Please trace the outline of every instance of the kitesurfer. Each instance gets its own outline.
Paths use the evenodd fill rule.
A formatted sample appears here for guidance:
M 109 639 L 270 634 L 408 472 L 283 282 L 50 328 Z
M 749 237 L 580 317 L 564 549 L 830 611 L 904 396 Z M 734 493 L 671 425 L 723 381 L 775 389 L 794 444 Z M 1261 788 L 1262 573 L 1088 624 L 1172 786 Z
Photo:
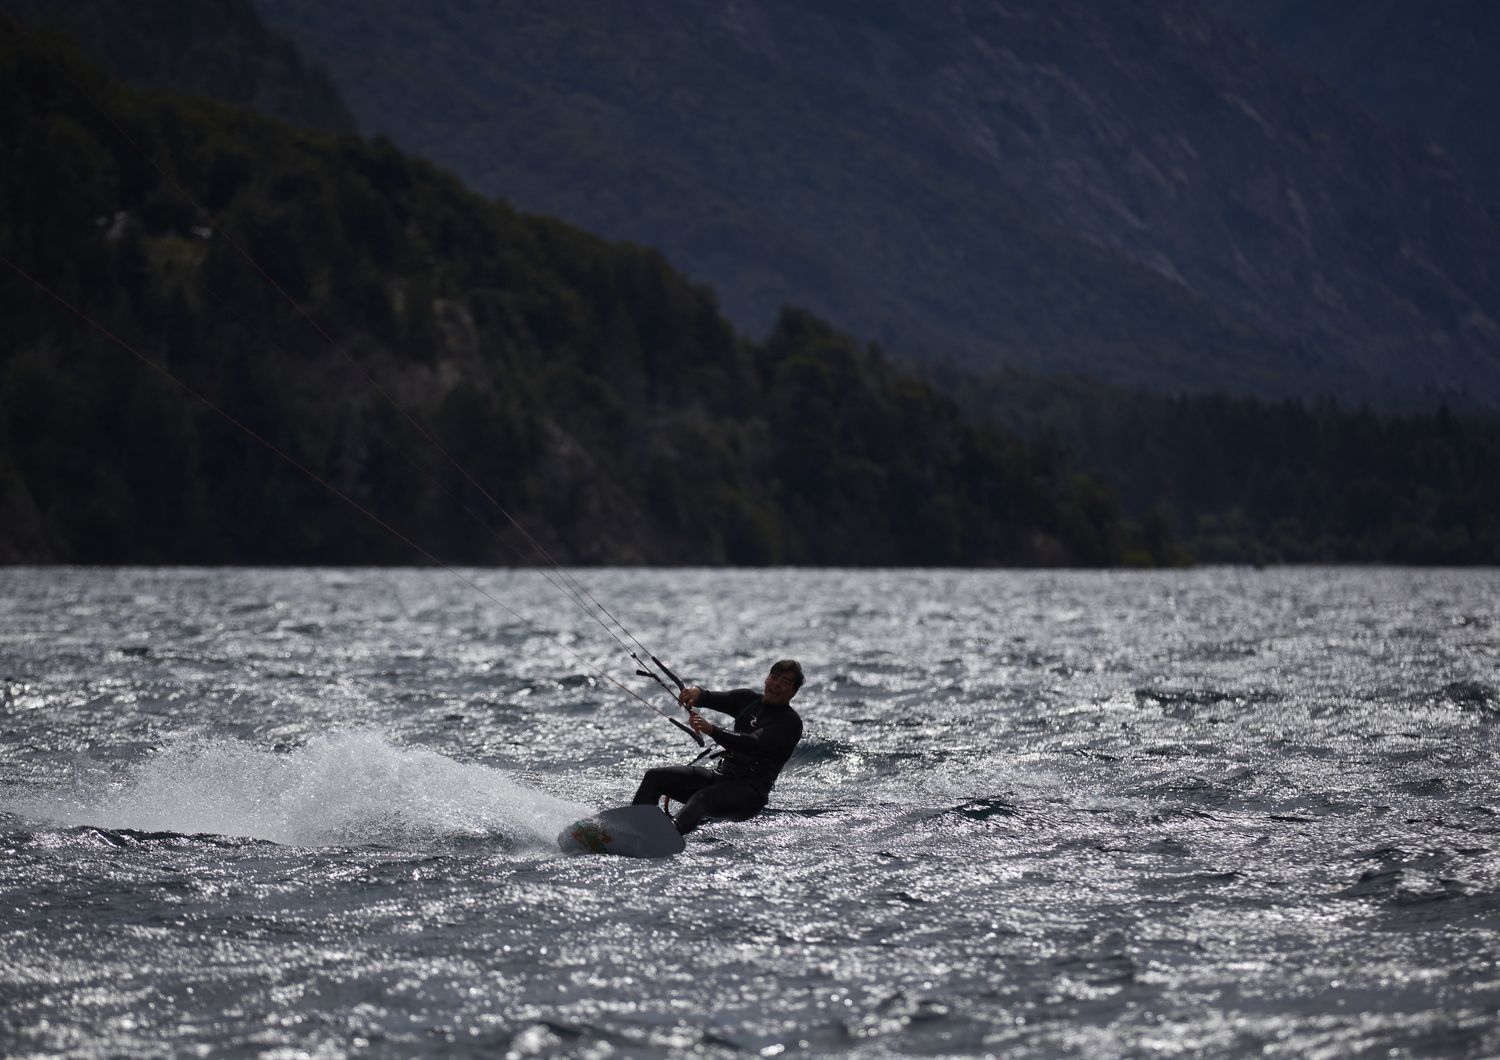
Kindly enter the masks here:
M 686 835 L 708 817 L 742 822 L 762 811 L 778 776 L 802 735 L 803 721 L 789 703 L 805 681 L 799 662 L 785 658 L 772 666 L 760 693 L 748 688 L 715 693 L 693 685 L 683 690 L 677 698 L 690 711 L 690 728 L 709 737 L 723 749 L 714 768 L 695 766 L 658 767 L 647 771 L 632 803 L 653 805 L 664 796 L 685 803 L 674 819 L 679 832 Z M 712 723 L 698 711 L 707 709 L 734 717 L 732 730 Z

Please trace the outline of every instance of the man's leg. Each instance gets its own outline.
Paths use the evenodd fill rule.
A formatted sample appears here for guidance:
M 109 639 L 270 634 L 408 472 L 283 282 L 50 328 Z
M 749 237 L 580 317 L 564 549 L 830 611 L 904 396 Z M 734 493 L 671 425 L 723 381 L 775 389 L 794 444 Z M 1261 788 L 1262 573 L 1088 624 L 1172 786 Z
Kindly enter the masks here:
M 703 787 L 690 797 L 676 818 L 677 831 L 685 835 L 696 829 L 705 817 L 739 821 L 746 820 L 756 815 L 766 804 L 765 797 L 752 786 L 742 780 L 724 780 Z
M 647 771 L 632 801 L 635 805 L 655 805 L 664 795 L 680 802 L 687 802 L 702 789 L 721 779 L 712 770 L 702 767 L 676 766 L 654 768 Z

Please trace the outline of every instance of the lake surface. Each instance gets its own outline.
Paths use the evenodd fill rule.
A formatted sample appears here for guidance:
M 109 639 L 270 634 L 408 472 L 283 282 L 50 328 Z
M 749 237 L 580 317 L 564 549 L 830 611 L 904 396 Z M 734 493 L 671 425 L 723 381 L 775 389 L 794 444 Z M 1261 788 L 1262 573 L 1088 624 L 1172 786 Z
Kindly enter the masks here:
M 810 679 L 796 700 L 807 734 L 761 818 L 705 826 L 681 856 L 660 862 L 557 854 L 557 831 L 595 807 L 627 802 L 646 767 L 688 761 L 697 749 L 677 730 L 589 668 L 598 667 L 648 697 L 652 687 L 600 626 L 534 572 L 465 571 L 481 591 L 440 570 L 0 569 L 0 1053 L 98 1055 L 1011 1055 L 1492 1056 L 1500 1052 L 1499 572 L 1372 569 L 1172 572 L 578 571 L 578 578 L 676 671 L 711 688 L 757 686 L 774 658 L 799 657 Z

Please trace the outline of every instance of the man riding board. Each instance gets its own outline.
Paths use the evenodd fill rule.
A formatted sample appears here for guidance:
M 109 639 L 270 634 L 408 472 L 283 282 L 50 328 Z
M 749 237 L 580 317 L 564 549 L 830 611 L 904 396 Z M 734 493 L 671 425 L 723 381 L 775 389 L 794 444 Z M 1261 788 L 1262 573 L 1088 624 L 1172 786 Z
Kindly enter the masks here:
M 674 819 L 679 832 L 685 835 L 697 828 L 706 817 L 743 822 L 764 809 L 773 785 L 802 735 L 803 722 L 789 703 L 805 681 L 800 663 L 787 659 L 773 664 L 760 693 L 750 688 L 717 693 L 694 686 L 684 689 L 677 698 L 690 712 L 690 728 L 709 737 L 722 748 L 715 768 L 696 766 L 657 767 L 647 771 L 632 804 L 654 804 L 664 796 L 685 804 Z M 703 717 L 699 710 L 711 710 L 734 718 L 733 729 L 724 728 Z

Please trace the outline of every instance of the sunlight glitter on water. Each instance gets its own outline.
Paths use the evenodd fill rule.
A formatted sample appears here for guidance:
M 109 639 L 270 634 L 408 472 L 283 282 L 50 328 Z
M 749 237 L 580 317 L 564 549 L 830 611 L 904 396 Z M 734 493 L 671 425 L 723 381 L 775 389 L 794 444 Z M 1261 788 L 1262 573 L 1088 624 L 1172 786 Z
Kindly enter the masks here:
M 588 808 L 627 801 L 645 767 L 688 759 L 697 748 L 549 639 L 429 571 L 63 571 L 1 570 L 0 672 L 9 677 L 0 791 L 0 979 L 8 1050 L 154 1056 L 161 1051 L 442 1054 L 461 1048 L 511 1055 L 986 1054 L 1400 1053 L 1478 1057 L 1500 1051 L 1500 796 L 1494 787 L 1497 647 L 1476 622 L 1500 597 L 1494 571 L 892 572 L 579 572 L 682 676 L 714 686 L 757 684 L 768 660 L 795 653 L 808 669 L 806 740 L 760 819 L 703 829 L 680 857 L 664 863 L 557 856 L 551 837 Z M 476 571 L 487 586 L 588 659 L 630 678 L 601 633 L 530 575 Z

